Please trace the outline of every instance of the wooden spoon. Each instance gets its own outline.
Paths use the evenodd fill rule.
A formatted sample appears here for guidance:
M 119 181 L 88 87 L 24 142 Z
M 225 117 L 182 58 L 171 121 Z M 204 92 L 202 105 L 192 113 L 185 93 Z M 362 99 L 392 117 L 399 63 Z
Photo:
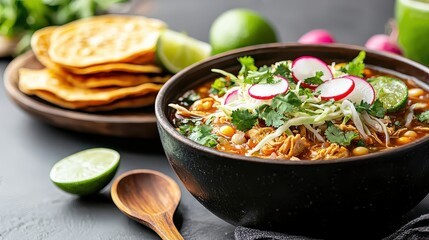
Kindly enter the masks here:
M 140 169 L 129 171 L 116 178 L 111 189 L 111 196 L 116 206 L 127 216 L 145 225 L 153 230 L 164 240 L 182 240 L 183 238 L 176 228 L 172 219 L 181 197 L 181 193 L 179 187 L 176 182 L 169 177 L 157 171 Z

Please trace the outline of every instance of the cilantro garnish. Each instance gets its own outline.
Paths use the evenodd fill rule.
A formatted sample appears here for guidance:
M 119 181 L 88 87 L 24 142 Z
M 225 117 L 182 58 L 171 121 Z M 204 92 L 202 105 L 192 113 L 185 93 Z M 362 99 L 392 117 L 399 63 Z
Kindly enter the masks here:
M 364 51 L 360 51 L 357 57 L 352 60 L 352 61 L 348 63 L 343 67 L 340 68 L 340 71 L 350 75 L 358 76 L 359 77 L 363 77 L 363 71 L 365 67 L 364 60 L 366 56 L 366 52 Z
M 232 111 L 231 117 L 232 123 L 237 129 L 244 132 L 251 129 L 256 123 L 257 121 L 258 115 L 246 109 L 237 109 L 239 110 Z
M 424 112 L 423 112 L 419 115 L 417 116 L 417 120 L 421 122 L 429 123 L 429 110 Z
M 288 119 L 282 114 L 273 109 L 271 106 L 265 104 L 265 105 L 260 106 L 258 109 L 259 118 L 260 118 L 266 122 L 264 123 L 268 126 L 271 126 L 277 128 L 281 126 L 285 123 L 284 121 Z
M 324 75 L 322 71 L 317 71 L 315 75 L 315 76 L 307 78 L 304 81 L 304 83 L 311 85 L 319 85 L 323 83 L 324 81 L 320 78 Z
M 294 111 L 298 107 L 299 107 L 302 102 L 294 92 L 290 92 L 286 94 L 280 94 L 276 96 L 272 99 L 271 105 L 263 105 L 258 108 L 258 114 L 260 119 L 264 120 L 267 126 L 272 126 L 277 128 L 283 125 L 288 118 L 284 114 Z
M 225 94 L 228 88 L 231 86 L 232 82 L 230 81 L 225 78 L 221 77 L 216 79 L 211 86 L 210 90 L 208 91 L 212 94 L 221 96 Z
M 275 109 L 281 114 L 282 114 L 293 111 L 294 108 L 300 106 L 301 102 L 301 101 L 296 94 L 292 92 L 288 92 L 287 94 L 280 94 L 276 96 L 272 99 L 272 103 L 271 106 Z
M 271 71 L 271 68 L 267 66 L 262 66 L 256 71 L 249 71 L 247 77 L 248 78 L 245 78 L 244 82 L 250 84 L 273 84 L 279 82 L 273 78 L 275 77 Z
M 214 147 L 219 143 L 217 142 L 218 136 L 215 134 L 211 133 L 212 129 L 212 127 L 208 125 L 204 124 L 203 123 L 202 125 L 200 121 L 191 123 L 187 124 L 184 124 L 179 126 L 179 132 L 183 135 L 187 136 L 190 139 L 202 145 L 213 148 Z
M 180 103 L 185 106 L 191 106 L 193 103 L 201 98 L 200 95 L 193 90 L 187 92 L 182 96 L 184 97 L 179 98 Z
M 281 62 L 276 68 L 273 74 L 275 76 L 279 76 L 285 78 L 285 79 L 293 81 L 291 77 L 291 72 L 287 65 L 287 62 Z
M 246 56 L 238 58 L 238 60 L 242 66 L 239 72 L 239 75 L 244 77 L 245 79 L 247 76 L 249 71 L 255 71 L 258 69 L 255 65 L 254 63 L 254 59 L 252 57 L 248 56 Z
M 325 132 L 325 135 L 330 142 L 339 144 L 343 146 L 347 146 L 351 144 L 351 141 L 359 136 L 359 134 L 355 132 L 351 131 L 345 131 L 347 132 L 342 131 L 332 123 L 328 121 L 328 127 Z
M 360 104 L 356 105 L 355 106 L 355 107 L 358 112 L 367 111 L 369 114 L 378 118 L 382 118 L 385 116 L 386 110 L 381 102 L 377 98 L 371 106 L 369 103 L 363 101 L 362 100 Z

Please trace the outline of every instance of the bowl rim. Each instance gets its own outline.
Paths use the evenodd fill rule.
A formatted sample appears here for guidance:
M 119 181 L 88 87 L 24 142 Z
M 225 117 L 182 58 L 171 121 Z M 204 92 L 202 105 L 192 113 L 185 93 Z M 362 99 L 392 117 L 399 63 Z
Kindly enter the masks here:
M 392 59 L 406 64 L 423 71 L 429 75 L 429 68 L 421 64 L 404 57 L 392 53 L 369 50 L 360 46 L 345 44 L 311 44 L 289 43 L 270 43 L 257 45 L 236 49 L 212 56 L 204 60 L 189 66 L 176 74 L 162 87 L 157 96 L 155 103 L 155 113 L 158 125 L 161 127 L 176 140 L 185 145 L 197 151 L 219 157 L 248 162 L 269 164 L 290 165 L 307 165 L 336 164 L 350 162 L 357 162 L 374 158 L 379 158 L 388 159 L 392 156 L 402 152 L 406 152 L 414 148 L 429 142 L 429 135 L 412 142 L 408 144 L 383 151 L 361 156 L 354 156 L 329 160 L 310 160 L 296 161 L 271 159 L 245 156 L 241 155 L 224 152 L 198 144 L 179 133 L 170 122 L 162 108 L 165 94 L 169 91 L 170 87 L 176 80 L 185 76 L 193 69 L 213 61 L 218 61 L 231 55 L 245 53 L 251 51 L 261 50 L 271 48 L 314 47 L 332 49 L 338 49 L 358 51 L 364 50 L 368 53 Z

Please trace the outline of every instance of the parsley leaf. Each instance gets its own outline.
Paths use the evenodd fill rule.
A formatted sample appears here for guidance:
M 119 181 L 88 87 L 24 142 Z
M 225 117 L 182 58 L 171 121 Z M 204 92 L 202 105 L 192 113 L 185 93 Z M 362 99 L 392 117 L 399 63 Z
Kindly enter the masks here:
M 258 116 L 256 113 L 253 113 L 246 109 L 239 109 L 237 110 L 233 110 L 231 116 L 232 120 L 232 124 L 239 130 L 244 132 L 250 129 L 256 124 Z
M 276 109 L 278 113 L 282 114 L 293 111 L 294 108 L 300 106 L 301 102 L 301 101 L 296 94 L 292 92 L 288 92 L 287 94 L 280 94 L 276 96 L 272 99 L 272 103 L 271 106 L 275 109 Z
M 317 71 L 315 75 L 315 76 L 307 78 L 304 81 L 304 83 L 312 85 L 319 85 L 323 83 L 324 81 L 320 78 L 324 75 L 322 71 Z
M 355 107 L 358 112 L 367 111 L 369 114 L 378 118 L 382 118 L 385 116 L 386 110 L 380 100 L 376 99 L 372 105 L 371 105 L 368 103 L 363 101 L 362 100 L 360 104 L 356 105 L 355 106 Z
M 264 120 L 266 125 L 268 126 L 272 126 L 276 128 L 277 128 L 283 125 L 287 119 L 284 115 L 274 110 L 271 106 L 267 105 L 263 105 L 258 108 L 259 118 L 263 119 Z
M 241 64 L 242 67 L 241 68 L 238 75 L 240 75 L 244 77 L 245 79 L 247 76 L 249 71 L 255 71 L 258 69 L 255 65 L 254 63 L 254 59 L 252 57 L 248 56 L 246 56 L 238 58 L 238 60 Z
M 351 141 L 359 136 L 359 134 L 355 132 L 351 131 L 342 132 L 344 131 L 342 131 L 332 123 L 328 121 L 328 127 L 325 131 L 325 135 L 330 142 L 333 143 L 337 143 L 343 146 L 347 146 L 351 144 Z
M 366 52 L 361 50 L 357 57 L 343 67 L 340 68 L 340 72 L 341 71 L 350 75 L 358 76 L 359 77 L 363 77 L 363 71 L 365 67 L 364 60 L 366 56 Z
M 429 123 L 429 110 L 426 111 L 417 116 L 417 120 L 421 122 Z

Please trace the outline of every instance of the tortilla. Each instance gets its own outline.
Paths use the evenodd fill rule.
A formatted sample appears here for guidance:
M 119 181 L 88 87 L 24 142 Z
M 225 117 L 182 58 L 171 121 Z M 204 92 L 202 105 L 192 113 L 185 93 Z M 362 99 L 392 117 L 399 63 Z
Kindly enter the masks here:
M 31 40 L 31 45 L 37 59 L 46 67 L 52 70 L 61 75 L 65 75 L 67 71 L 76 74 L 91 74 L 103 72 L 111 72 L 120 71 L 136 73 L 158 73 L 162 72 L 162 69 L 154 64 L 154 53 L 147 53 L 134 59 L 130 59 L 128 63 L 111 63 L 93 66 L 85 68 L 78 68 L 63 66 L 52 61 L 48 53 L 50 47 L 52 34 L 58 27 L 46 27 L 39 30 L 34 33 Z
M 49 92 L 61 99 L 70 102 L 96 102 L 102 104 L 107 104 L 119 99 L 130 97 L 143 96 L 149 94 L 158 92 L 162 86 L 162 85 L 151 83 L 145 83 L 131 87 L 118 87 L 86 89 L 73 86 L 60 76 L 48 69 L 37 70 L 27 69 L 20 69 L 19 74 L 19 89 L 23 92 L 31 95 L 35 93 L 35 91 L 42 91 Z
M 151 105 L 155 102 L 156 93 L 154 93 L 139 97 L 135 97 L 120 99 L 108 104 L 104 105 L 97 104 L 97 102 L 69 102 L 64 100 L 49 92 L 43 91 L 34 91 L 34 95 L 35 95 L 51 103 L 64 108 L 71 109 L 76 109 L 89 112 L 112 111 L 112 110 L 128 108 L 136 108 L 143 107 Z
M 153 52 L 160 32 L 166 28 L 166 24 L 159 20 L 136 16 L 104 15 L 78 20 L 55 29 L 51 37 L 56 41 L 52 41 L 49 50 L 49 55 L 53 62 L 61 65 L 70 67 L 81 68 L 102 64 L 123 62 Z
M 77 87 L 84 88 L 96 88 L 117 86 L 118 87 L 127 87 L 136 86 L 145 83 L 158 83 L 162 84 L 166 82 L 171 76 L 152 76 L 141 74 L 119 73 L 101 73 L 103 74 L 83 75 L 78 75 L 68 74 L 65 78 L 69 83 Z

